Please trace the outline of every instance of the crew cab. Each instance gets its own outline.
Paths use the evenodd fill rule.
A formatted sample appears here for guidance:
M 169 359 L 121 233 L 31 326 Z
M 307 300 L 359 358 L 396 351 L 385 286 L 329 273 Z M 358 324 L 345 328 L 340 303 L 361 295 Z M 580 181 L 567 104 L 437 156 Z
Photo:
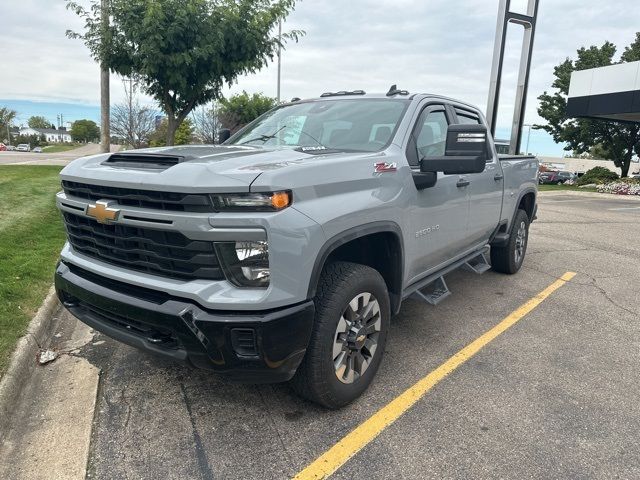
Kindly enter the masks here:
M 69 235 L 54 276 L 58 297 L 71 313 L 93 328 L 127 344 L 226 375 L 235 380 L 254 383 L 291 381 L 297 393 L 328 408 L 338 408 L 356 399 L 371 382 L 381 362 L 391 319 L 409 296 L 435 306 L 449 294 L 443 275 L 461 266 L 480 274 L 489 268 L 512 275 L 520 269 L 526 253 L 529 225 L 535 218 L 539 162 L 533 157 L 498 156 L 482 112 L 468 103 L 430 94 L 413 94 L 393 88 L 386 94 L 367 94 L 362 91 L 327 93 L 318 98 L 288 102 L 261 116 L 220 145 L 177 146 L 97 155 L 76 160 L 61 170 L 62 190 L 56 197 Z

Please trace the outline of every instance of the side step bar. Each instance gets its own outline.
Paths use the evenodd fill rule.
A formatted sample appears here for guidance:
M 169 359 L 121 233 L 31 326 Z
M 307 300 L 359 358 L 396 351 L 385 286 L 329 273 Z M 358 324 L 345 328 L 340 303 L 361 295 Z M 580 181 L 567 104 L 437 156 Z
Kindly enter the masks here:
M 482 274 L 491 268 L 487 256 L 489 249 L 490 248 L 486 247 L 481 250 L 473 253 L 453 263 L 437 273 L 427 277 L 411 286 L 407 288 L 403 294 L 403 298 L 409 297 L 426 302 L 431 305 L 437 305 L 451 294 L 444 279 L 444 275 L 453 271 L 461 267 L 477 274 Z
M 492 268 L 486 256 L 486 252 L 484 251 L 469 260 L 462 266 L 467 270 L 477 274 L 481 274 Z
M 443 276 L 436 278 L 436 280 L 419 290 L 416 290 L 411 297 L 417 300 L 422 300 L 429 304 L 434 306 L 438 304 L 443 300 L 448 297 L 451 293 L 447 286 Z

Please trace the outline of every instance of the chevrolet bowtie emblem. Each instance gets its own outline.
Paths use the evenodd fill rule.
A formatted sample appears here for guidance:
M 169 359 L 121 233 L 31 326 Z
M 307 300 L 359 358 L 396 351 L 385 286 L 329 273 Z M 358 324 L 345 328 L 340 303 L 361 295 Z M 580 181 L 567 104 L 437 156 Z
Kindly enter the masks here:
M 109 207 L 115 202 L 100 200 L 101 201 L 96 201 L 96 205 L 87 205 L 86 210 L 86 214 L 91 217 L 95 218 L 99 223 L 105 224 L 117 221 L 120 211 L 119 209 Z

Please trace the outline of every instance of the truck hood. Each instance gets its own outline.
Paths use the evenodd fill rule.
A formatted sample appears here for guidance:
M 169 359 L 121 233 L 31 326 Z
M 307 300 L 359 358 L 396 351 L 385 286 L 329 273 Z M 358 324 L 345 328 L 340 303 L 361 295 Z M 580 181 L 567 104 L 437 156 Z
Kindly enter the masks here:
M 144 154 L 181 157 L 179 163 L 163 168 L 146 168 L 140 165 L 107 162 L 113 154 L 103 154 L 81 158 L 67 165 L 61 172 L 61 178 L 65 180 L 109 186 L 146 189 L 212 193 L 219 192 L 241 192 L 248 191 L 252 183 L 262 173 L 315 163 L 327 157 L 346 156 L 353 157 L 361 154 L 345 153 L 323 153 L 319 152 L 307 153 L 298 150 L 286 149 L 269 149 L 246 146 L 205 146 L 194 145 L 143 149 L 119 153 L 129 155 Z

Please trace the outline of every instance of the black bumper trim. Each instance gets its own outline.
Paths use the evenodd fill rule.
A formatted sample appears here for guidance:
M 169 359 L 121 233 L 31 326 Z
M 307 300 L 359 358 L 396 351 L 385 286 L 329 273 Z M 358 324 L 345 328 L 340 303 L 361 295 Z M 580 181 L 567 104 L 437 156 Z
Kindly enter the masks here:
M 162 303 L 152 302 L 114 290 L 82 276 L 82 270 L 75 270 L 61 261 L 56 270 L 55 279 L 56 291 L 63 305 L 76 317 L 93 328 L 115 339 L 134 347 L 187 363 L 199 368 L 210 369 L 229 376 L 234 380 L 250 383 L 272 383 L 286 381 L 293 376 L 303 357 L 310 338 L 315 311 L 312 301 L 280 309 L 258 312 L 222 311 L 218 312 L 207 310 L 188 300 L 169 296 Z M 254 331 L 257 355 L 249 356 L 235 351 L 230 330 L 239 328 Z

